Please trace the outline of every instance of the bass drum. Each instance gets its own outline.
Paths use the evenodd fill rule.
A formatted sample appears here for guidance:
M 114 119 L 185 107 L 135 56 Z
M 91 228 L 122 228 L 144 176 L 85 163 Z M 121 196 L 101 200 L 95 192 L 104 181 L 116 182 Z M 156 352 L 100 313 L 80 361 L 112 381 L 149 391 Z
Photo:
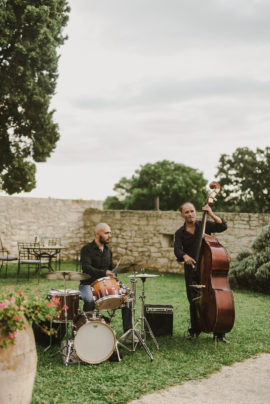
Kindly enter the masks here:
M 115 333 L 109 324 L 108 325 L 101 314 L 93 312 L 86 312 L 77 316 L 74 320 L 73 326 L 74 340 L 74 346 L 78 357 L 83 361 L 90 364 L 98 364 L 105 361 L 113 354 L 116 344 L 116 340 Z

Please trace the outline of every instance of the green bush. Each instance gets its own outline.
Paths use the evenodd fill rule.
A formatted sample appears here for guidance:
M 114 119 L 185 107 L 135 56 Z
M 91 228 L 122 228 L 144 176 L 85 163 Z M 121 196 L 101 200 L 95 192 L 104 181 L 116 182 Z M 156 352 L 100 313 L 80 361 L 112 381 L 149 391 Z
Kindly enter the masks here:
M 258 252 L 270 247 L 270 225 L 263 227 L 260 234 L 258 236 L 254 241 L 252 245 L 252 248 L 256 251 Z
M 270 225 L 263 227 L 261 232 L 252 244 L 252 251 L 246 249 L 239 252 L 235 260 L 231 264 L 229 275 L 230 284 L 232 288 L 239 288 L 252 290 L 270 294 Z

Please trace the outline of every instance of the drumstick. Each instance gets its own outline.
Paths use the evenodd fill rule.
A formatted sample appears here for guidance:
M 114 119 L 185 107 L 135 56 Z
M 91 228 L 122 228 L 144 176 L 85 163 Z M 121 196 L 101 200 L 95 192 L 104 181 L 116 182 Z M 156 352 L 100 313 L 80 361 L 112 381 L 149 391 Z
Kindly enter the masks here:
M 119 265 L 121 261 L 121 257 L 117 262 L 116 267 L 113 269 L 116 269 Z
M 121 257 L 117 262 L 116 266 L 115 267 L 112 271 L 112 272 L 116 272 L 115 271 L 118 267 L 121 261 Z

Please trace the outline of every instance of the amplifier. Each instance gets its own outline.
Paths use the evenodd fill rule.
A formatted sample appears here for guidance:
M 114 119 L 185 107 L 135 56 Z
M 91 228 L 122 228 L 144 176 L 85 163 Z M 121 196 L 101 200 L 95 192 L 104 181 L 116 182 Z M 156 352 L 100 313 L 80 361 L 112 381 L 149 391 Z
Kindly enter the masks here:
M 173 333 L 173 306 L 169 305 L 154 305 L 146 304 L 144 308 L 144 315 L 148 322 L 155 336 L 159 336 L 172 335 Z M 147 326 L 146 329 L 147 331 Z

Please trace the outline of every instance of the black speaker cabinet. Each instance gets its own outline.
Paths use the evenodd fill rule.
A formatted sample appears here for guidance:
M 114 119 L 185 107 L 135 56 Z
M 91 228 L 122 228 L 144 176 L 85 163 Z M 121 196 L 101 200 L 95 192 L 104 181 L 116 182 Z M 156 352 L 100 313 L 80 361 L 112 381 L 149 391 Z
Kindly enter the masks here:
M 154 305 L 146 304 L 144 308 L 144 315 L 148 322 L 155 336 L 164 336 L 173 334 L 173 306 L 169 305 Z M 146 329 L 147 331 L 147 326 Z

